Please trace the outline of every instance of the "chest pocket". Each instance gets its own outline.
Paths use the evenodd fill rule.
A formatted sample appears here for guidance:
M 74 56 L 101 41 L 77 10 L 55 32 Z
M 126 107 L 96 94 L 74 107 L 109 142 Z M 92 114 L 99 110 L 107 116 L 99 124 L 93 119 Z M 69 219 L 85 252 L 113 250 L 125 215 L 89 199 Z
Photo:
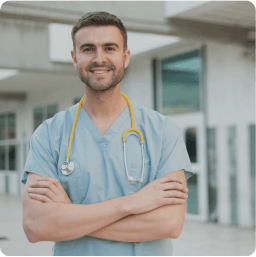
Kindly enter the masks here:
M 88 189 L 88 183 L 85 182 L 90 178 L 86 179 L 85 175 L 82 169 L 81 169 L 78 161 L 74 161 L 75 165 L 74 171 L 69 175 L 66 175 L 68 176 L 62 174 L 61 165 L 60 165 L 58 169 L 59 173 L 60 181 L 63 187 L 70 199 L 72 203 L 77 204 L 81 204 L 84 200 L 86 197 Z

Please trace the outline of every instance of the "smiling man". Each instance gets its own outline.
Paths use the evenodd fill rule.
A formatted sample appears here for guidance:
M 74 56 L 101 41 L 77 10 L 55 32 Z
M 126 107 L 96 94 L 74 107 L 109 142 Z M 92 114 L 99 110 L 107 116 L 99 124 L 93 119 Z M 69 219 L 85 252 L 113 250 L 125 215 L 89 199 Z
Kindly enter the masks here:
M 54 255 L 89 256 L 151 255 L 159 256 L 172 254 L 171 238 L 178 238 L 183 228 L 187 195 L 186 180 L 192 175 L 191 166 L 185 145 L 176 126 L 166 117 L 135 102 L 130 102 L 126 96 L 120 93 L 120 83 L 124 75 L 124 70 L 129 65 L 130 52 L 127 46 L 127 32 L 121 21 L 115 16 L 105 12 L 87 13 L 73 26 L 72 35 L 74 48 L 71 52 L 73 63 L 84 86 L 85 94 L 80 103 L 69 108 L 42 123 L 32 136 L 30 150 L 24 170 L 22 182 L 26 184 L 23 194 L 23 227 L 29 241 L 34 243 L 41 241 L 55 241 Z

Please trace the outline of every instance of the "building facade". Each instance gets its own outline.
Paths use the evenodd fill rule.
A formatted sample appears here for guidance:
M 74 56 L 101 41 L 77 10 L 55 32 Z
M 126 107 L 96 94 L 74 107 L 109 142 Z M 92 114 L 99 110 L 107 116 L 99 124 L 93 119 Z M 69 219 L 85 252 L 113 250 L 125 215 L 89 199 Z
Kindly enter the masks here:
M 243 19 L 241 8 L 248 14 L 253 6 L 243 5 L 237 6 L 212 3 L 206 1 L 197 6 L 195 1 L 182 6 L 175 2 L 167 2 L 162 16 L 175 28 L 171 34 L 182 37 L 178 42 L 138 54 L 132 57 L 121 85 L 121 91 L 133 100 L 170 117 L 176 123 L 183 135 L 195 174 L 187 182 L 189 191 L 186 212 L 186 219 L 215 222 L 223 224 L 247 227 L 254 227 L 255 219 L 255 73 L 254 42 L 248 34 L 255 21 Z M 57 62 L 49 59 L 49 22 L 17 18 L 21 19 L 0 18 L 1 31 L 5 37 L 1 44 L 8 50 L 2 53 L 5 64 L 0 61 L 2 68 L 19 69 L 18 74 L 0 81 L 1 98 L 0 105 L 0 193 L 21 194 L 24 187 L 20 182 L 29 148 L 29 140 L 35 129 L 46 119 L 76 103 L 84 94 L 83 86 L 70 62 Z M 228 9 L 230 19 L 226 25 L 224 17 Z M 14 44 L 15 38 L 21 41 L 22 49 Z M 236 33 L 230 34 L 234 24 L 238 24 Z M 185 24 L 190 24 L 189 33 L 184 32 Z M 219 27 L 225 25 L 226 33 Z M 209 29 L 216 33 L 207 34 Z M 240 16 L 236 15 L 240 7 Z M 219 12 L 219 20 L 215 19 Z

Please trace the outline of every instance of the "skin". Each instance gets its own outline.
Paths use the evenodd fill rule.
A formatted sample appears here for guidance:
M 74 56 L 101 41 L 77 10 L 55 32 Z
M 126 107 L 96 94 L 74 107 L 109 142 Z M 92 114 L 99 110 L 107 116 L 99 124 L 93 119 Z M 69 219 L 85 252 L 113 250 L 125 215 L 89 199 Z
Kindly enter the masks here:
M 81 204 L 72 204 L 69 199 L 59 180 L 45 177 L 41 179 L 38 175 L 31 173 L 28 174 L 28 179 L 23 194 L 23 227 L 28 239 L 32 243 L 43 241 L 60 241 L 73 240 L 86 235 L 88 236 L 111 240 L 129 242 L 142 242 L 165 238 L 178 238 L 181 232 L 183 225 L 185 213 L 185 205 L 187 197 L 187 191 L 184 171 L 180 170 L 166 175 L 159 179 L 153 181 L 137 192 L 133 194 L 94 204 L 85 205 Z
M 127 104 L 125 100 L 120 93 L 120 82 L 124 74 L 124 69 L 128 66 L 130 58 L 130 49 L 124 49 L 123 38 L 118 28 L 114 26 L 101 26 L 99 27 L 93 26 L 81 28 L 76 34 L 75 39 L 76 51 L 71 51 L 74 66 L 77 70 L 80 78 L 84 84 L 85 96 L 82 106 L 103 135 L 122 112 L 126 108 Z M 91 71 L 108 71 L 102 74 L 97 74 Z
M 23 209 L 23 227 L 29 241 L 34 243 L 40 241 L 60 241 L 73 240 L 86 235 L 104 239 L 128 242 L 141 242 L 170 237 L 177 238 L 181 233 L 184 221 L 187 192 L 184 170 L 180 170 L 166 175 L 159 179 L 153 181 L 134 194 L 129 195 L 98 203 L 86 205 L 72 204 L 59 180 L 28 173 L 28 177 L 22 197 Z M 82 28 L 77 32 L 75 39 L 76 51 L 71 51 L 74 66 L 78 71 L 79 77 L 84 84 L 85 94 L 85 99 L 82 106 L 103 135 L 126 107 L 127 103 L 120 93 L 120 81 L 123 75 L 124 69 L 129 65 L 130 51 L 123 48 L 123 39 L 119 29 L 113 26 L 91 26 Z M 108 71 L 102 74 L 92 73 L 96 71 Z

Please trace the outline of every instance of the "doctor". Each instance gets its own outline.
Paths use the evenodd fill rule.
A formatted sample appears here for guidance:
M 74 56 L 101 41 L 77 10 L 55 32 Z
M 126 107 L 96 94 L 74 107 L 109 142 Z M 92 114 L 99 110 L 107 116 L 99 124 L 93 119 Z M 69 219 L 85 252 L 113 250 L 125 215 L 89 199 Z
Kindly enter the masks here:
M 176 126 L 166 117 L 131 100 L 131 109 L 128 105 L 129 101 L 120 92 L 120 83 L 124 75 L 124 69 L 129 65 L 130 53 L 127 47 L 127 32 L 121 21 L 115 16 L 105 12 L 86 13 L 73 27 L 72 34 L 74 49 L 71 53 L 74 65 L 84 86 L 85 96 L 81 103 L 73 106 L 42 123 L 34 133 L 31 139 L 31 145 L 22 180 L 26 184 L 23 194 L 23 227 L 29 241 L 33 243 L 41 241 L 55 241 L 54 255 L 91 256 L 150 255 L 159 256 L 172 254 L 171 238 L 178 238 L 183 228 L 187 195 L 186 180 L 193 174 L 185 145 Z M 142 152 L 140 136 L 134 130 L 126 134 L 126 151 L 124 155 L 123 134 L 132 125 L 132 112 L 134 116 L 135 128 L 139 130 L 145 139 Z M 69 165 L 63 165 L 67 160 L 75 164 L 68 171 L 63 172 Z M 72 140 L 70 141 L 74 120 L 76 124 Z M 71 141 L 70 155 L 67 153 Z M 129 181 L 128 176 L 135 179 Z

